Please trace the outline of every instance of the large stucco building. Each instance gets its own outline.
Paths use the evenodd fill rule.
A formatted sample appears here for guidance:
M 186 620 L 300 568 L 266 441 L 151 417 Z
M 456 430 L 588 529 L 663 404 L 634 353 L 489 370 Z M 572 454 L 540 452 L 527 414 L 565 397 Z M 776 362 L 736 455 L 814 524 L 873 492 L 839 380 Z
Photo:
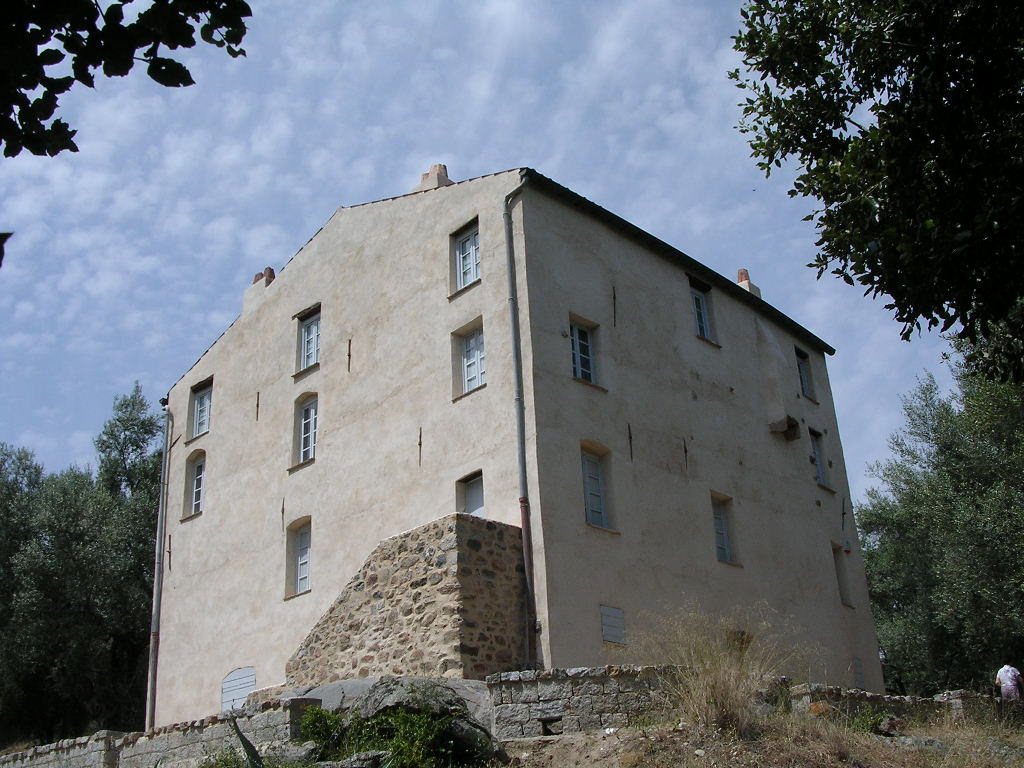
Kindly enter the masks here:
M 631 635 L 643 628 L 645 612 L 662 612 L 687 596 L 711 609 L 767 601 L 823 649 L 821 676 L 829 681 L 881 690 L 881 672 L 826 365 L 827 344 L 764 301 L 742 270 L 737 284 L 532 169 L 517 169 L 452 184 L 436 165 L 412 194 L 340 209 L 276 276 L 259 274 L 245 293 L 241 315 L 171 389 L 156 723 L 202 717 L 248 691 L 285 682 L 285 666 L 309 636 L 323 643 L 325 618 L 342 593 L 363 593 L 367 559 L 381 541 L 461 512 L 519 528 L 529 506 L 525 588 L 492 597 L 530 606 L 530 617 L 509 630 L 523 642 L 521 653 L 488 656 L 487 672 L 527 664 L 549 667 L 595 665 L 628 658 Z M 388 644 L 387 616 L 371 604 L 366 610 L 385 628 L 370 650 Z M 451 640 L 471 624 L 465 607 L 455 607 Z M 346 667 L 332 676 L 367 673 L 342 647 Z M 430 644 L 417 652 L 419 674 L 433 669 Z M 415 632 L 392 635 L 405 648 L 425 641 Z M 453 662 L 437 674 L 474 674 Z M 353 642 L 339 629 L 329 642 Z M 394 589 L 373 599 L 399 601 Z M 397 584 L 396 565 L 382 575 Z M 353 620 L 345 602 L 335 613 Z

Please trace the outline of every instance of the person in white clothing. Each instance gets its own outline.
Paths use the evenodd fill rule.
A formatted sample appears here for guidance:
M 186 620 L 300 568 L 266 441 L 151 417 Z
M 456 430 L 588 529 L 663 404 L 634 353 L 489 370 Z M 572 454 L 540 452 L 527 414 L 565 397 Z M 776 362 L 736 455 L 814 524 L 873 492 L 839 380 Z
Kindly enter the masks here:
M 1000 687 L 1002 701 L 1021 701 L 1021 681 L 1022 679 L 1020 671 L 1007 663 L 1000 668 L 996 675 L 995 684 Z

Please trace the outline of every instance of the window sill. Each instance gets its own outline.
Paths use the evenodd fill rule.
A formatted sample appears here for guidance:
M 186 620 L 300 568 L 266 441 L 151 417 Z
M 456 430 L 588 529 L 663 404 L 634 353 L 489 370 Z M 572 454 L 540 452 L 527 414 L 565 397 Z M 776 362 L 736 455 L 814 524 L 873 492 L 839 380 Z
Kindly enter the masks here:
M 179 519 L 179 523 L 184 523 L 195 519 L 202 516 L 203 512 L 202 511 L 184 516 Z
M 816 405 L 820 405 L 819 401 L 815 398 L 804 393 L 798 393 L 798 398 L 801 398 L 811 402 Z
M 288 473 L 291 474 L 301 469 L 313 464 L 315 461 L 315 457 L 311 458 L 296 464 L 288 468 Z
M 311 365 L 292 374 L 292 378 L 297 381 L 302 378 L 320 369 L 320 363 L 319 361 Z
M 289 601 L 296 598 L 309 594 L 311 592 L 311 588 L 301 592 L 293 593 L 295 594 L 288 595 L 283 598 L 283 601 Z
M 621 536 L 621 532 L 615 529 L 603 526 L 587 521 L 586 525 L 590 528 L 600 531 L 618 536 Z
M 850 603 L 843 601 L 841 601 L 842 606 L 843 606 L 852 610 L 856 610 L 854 605 Z
M 715 341 L 709 338 L 695 334 L 695 337 L 705 343 L 717 349 L 722 349 L 721 345 Z
M 587 386 L 593 388 L 605 393 L 608 393 L 608 389 L 600 385 L 575 376 L 574 375 L 573 380 Z
M 448 301 L 452 301 L 455 299 L 481 283 L 481 278 L 478 278 L 455 291 L 448 296 Z
M 188 439 L 183 443 L 183 447 L 189 445 L 203 437 L 209 433 L 209 429 L 203 432 Z
M 830 494 L 834 495 L 838 492 L 827 485 L 818 482 L 817 484 L 820 489 L 824 490 Z
M 454 403 L 474 393 L 486 388 L 487 384 L 485 383 L 454 397 L 451 401 Z
M 736 561 L 718 560 L 719 563 L 735 568 L 740 568 L 741 570 L 744 566 L 740 563 Z

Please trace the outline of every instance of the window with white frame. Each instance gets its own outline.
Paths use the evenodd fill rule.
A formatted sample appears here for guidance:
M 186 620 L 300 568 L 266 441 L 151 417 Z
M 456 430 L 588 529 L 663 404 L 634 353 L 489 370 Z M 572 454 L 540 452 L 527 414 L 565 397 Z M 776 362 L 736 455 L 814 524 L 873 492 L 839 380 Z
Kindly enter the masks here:
M 466 514 L 481 516 L 484 512 L 484 491 L 483 474 L 479 471 L 466 476 L 457 483 L 457 509 Z
M 711 499 L 712 503 L 713 519 L 716 553 L 716 557 L 720 562 L 731 563 L 736 563 L 734 544 L 731 531 L 732 521 L 731 499 L 725 496 L 713 494 Z
M 200 514 L 204 508 L 205 486 L 205 471 L 206 465 L 205 454 L 201 454 L 191 462 L 190 483 L 190 496 L 187 514 L 192 515 Z
M 191 423 L 192 431 L 191 436 L 196 437 L 209 431 L 211 422 L 212 396 L 212 383 L 205 383 L 192 390 L 192 418 Z
M 581 453 L 582 463 L 582 473 L 586 521 L 593 525 L 604 528 L 610 528 L 608 511 L 607 492 L 604 474 L 604 457 L 583 449 Z
M 709 293 L 695 288 L 691 288 L 691 299 L 695 324 L 696 336 L 713 342 L 714 338 L 711 320 Z
M 816 400 L 814 392 L 813 382 L 809 355 L 799 348 L 795 348 L 798 372 L 802 394 L 806 397 L 812 400 Z
M 454 265 L 456 281 L 456 290 L 461 289 L 480 279 L 480 255 L 478 226 L 474 224 L 454 236 Z
M 301 339 L 300 358 L 299 370 L 308 368 L 319 362 L 320 356 L 320 315 L 319 312 L 301 321 L 300 335 Z
M 313 395 L 300 401 L 297 411 L 297 464 L 314 460 L 316 451 L 318 412 L 318 398 Z
M 625 644 L 624 610 L 618 608 L 601 604 L 600 609 L 602 638 L 603 642 L 619 644 Z
M 285 596 L 289 597 L 310 591 L 311 585 L 311 520 L 308 516 L 292 522 L 287 529 L 287 559 Z
M 572 369 L 573 377 L 591 383 L 596 383 L 596 373 L 594 339 L 596 327 L 588 327 L 578 322 L 573 322 L 570 326 Z
M 295 560 L 296 565 L 295 576 L 295 590 L 296 594 L 310 590 L 311 529 L 311 525 L 306 525 L 296 531 L 295 538 L 296 553 Z
M 815 478 L 819 485 L 828 486 L 827 464 L 827 460 L 824 453 L 823 446 L 822 435 L 814 430 L 809 430 L 811 446 L 811 452 L 810 459 L 815 469 Z
M 462 337 L 462 374 L 463 392 L 467 392 L 486 384 L 486 369 L 485 348 L 483 328 L 479 327 Z

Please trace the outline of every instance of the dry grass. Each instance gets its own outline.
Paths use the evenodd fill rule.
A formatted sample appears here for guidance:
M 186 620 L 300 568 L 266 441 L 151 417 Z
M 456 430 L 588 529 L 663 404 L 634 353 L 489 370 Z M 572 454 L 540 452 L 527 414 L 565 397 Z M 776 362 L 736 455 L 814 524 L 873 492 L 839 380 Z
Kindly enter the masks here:
M 763 606 L 722 615 L 705 613 L 693 604 L 670 615 L 654 618 L 647 623 L 654 628 L 638 638 L 637 646 L 643 658 L 653 663 L 672 665 L 675 670 L 666 672 L 661 682 L 666 707 L 679 712 L 684 720 L 700 729 L 731 731 L 744 736 L 751 735 L 757 720 L 757 701 L 787 672 L 791 677 L 797 669 L 805 669 L 810 652 L 794 645 L 792 638 L 794 634 L 782 617 Z

